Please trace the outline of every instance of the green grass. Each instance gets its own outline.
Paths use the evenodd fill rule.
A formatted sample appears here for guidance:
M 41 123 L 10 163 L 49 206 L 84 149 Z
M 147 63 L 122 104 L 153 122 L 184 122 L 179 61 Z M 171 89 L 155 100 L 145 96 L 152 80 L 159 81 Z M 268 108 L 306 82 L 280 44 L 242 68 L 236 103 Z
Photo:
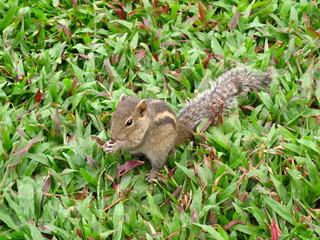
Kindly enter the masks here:
M 64 0 L 36 1 L 3 0 L 0 5 L 0 239 L 210 239 L 320 239 L 320 233 L 320 80 L 320 7 L 318 1 L 256 1 L 250 5 L 247 1 L 169 1 L 68 1 Z M 111 114 L 121 93 L 165 100 L 176 111 L 192 96 L 194 91 L 205 89 L 206 80 L 213 79 L 228 69 L 240 65 L 273 73 L 271 88 L 240 98 L 241 106 L 231 111 L 225 116 L 223 125 L 212 126 L 202 135 L 196 135 L 197 141 L 177 148 L 176 153 L 169 158 L 167 167 L 161 171 L 163 180 L 151 186 L 144 181 L 149 168 L 148 164 L 134 167 L 140 162 L 132 162 L 131 169 L 123 176 L 117 175 L 117 169 L 132 158 L 128 153 L 105 155 L 94 137 L 108 141 Z

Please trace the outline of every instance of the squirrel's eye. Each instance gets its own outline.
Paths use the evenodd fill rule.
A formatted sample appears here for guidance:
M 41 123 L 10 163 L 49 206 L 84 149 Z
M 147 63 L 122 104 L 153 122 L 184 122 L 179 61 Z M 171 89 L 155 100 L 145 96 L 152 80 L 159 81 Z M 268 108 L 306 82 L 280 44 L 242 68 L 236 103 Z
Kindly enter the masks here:
M 132 119 L 128 119 L 130 120 L 127 120 L 126 125 L 127 126 L 131 126 L 133 122 Z

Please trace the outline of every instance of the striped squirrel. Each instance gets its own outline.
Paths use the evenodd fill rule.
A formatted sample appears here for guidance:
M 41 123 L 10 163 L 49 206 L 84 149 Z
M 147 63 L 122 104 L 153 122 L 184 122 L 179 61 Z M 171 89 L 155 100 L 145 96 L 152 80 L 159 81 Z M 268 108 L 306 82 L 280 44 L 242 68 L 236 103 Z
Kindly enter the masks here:
M 237 68 L 226 72 L 212 82 L 210 88 L 201 93 L 183 107 L 177 114 L 168 107 L 166 103 L 160 100 L 150 99 L 139 99 L 135 97 L 121 95 L 117 108 L 112 115 L 111 124 L 111 139 L 103 145 L 103 149 L 107 154 L 111 154 L 120 149 L 128 151 L 133 154 L 144 154 L 150 161 L 152 168 L 150 172 L 147 176 L 147 181 L 155 180 L 157 172 L 165 165 L 168 154 L 173 150 L 175 146 L 183 142 L 191 137 L 192 133 L 202 120 L 212 115 L 212 108 L 218 114 L 221 102 L 224 109 L 229 109 L 235 106 L 236 100 L 236 96 L 253 90 L 257 90 L 266 86 L 271 82 L 271 77 L 266 73 L 253 73 L 246 70 Z

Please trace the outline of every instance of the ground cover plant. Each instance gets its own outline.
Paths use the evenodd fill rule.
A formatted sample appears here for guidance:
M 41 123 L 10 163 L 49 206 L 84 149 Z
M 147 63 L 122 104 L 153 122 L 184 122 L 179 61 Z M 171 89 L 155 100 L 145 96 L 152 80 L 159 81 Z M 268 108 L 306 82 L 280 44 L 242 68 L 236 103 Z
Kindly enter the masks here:
M 318 1 L 234 1 L 230 0 L 214 1 L 100 1 L 72 0 L 34 1 L 4 0 L 0 5 L 0 239 L 227 239 L 318 239 L 320 235 L 320 160 L 320 110 L 320 65 L 319 61 L 320 31 L 320 7 Z M 273 79 L 270 89 L 239 98 L 241 107 L 232 110 L 205 131 L 198 131 L 193 142 L 179 147 L 169 159 L 159 181 L 150 185 L 144 181 L 150 166 L 126 154 L 105 155 L 99 144 L 109 138 L 110 117 L 121 94 L 165 100 L 176 111 L 199 91 L 206 88 L 208 80 L 213 79 L 228 69 L 241 65 L 249 68 L 272 73 Z

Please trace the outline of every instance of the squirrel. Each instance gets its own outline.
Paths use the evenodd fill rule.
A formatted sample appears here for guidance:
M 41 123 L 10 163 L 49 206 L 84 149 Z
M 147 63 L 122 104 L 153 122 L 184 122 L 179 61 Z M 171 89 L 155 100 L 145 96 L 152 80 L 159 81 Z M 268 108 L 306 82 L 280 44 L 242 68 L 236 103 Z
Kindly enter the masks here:
M 118 150 L 126 150 L 133 154 L 142 154 L 148 158 L 151 164 L 152 168 L 149 174 L 147 174 L 147 181 L 150 182 L 155 179 L 158 171 L 163 168 L 169 153 L 175 148 L 175 146 L 184 142 L 191 137 L 196 127 L 201 123 L 203 119 L 210 117 L 214 110 L 218 115 L 220 104 L 223 103 L 223 110 L 229 109 L 234 107 L 236 102 L 236 97 L 241 94 L 260 89 L 270 84 L 271 78 L 268 73 L 255 73 L 242 69 L 235 68 L 224 73 L 215 80 L 210 82 L 211 87 L 198 95 L 184 106 L 177 114 L 171 109 L 163 101 L 154 99 L 141 99 L 131 96 L 121 95 L 118 105 L 111 118 L 111 138 L 102 147 L 104 151 L 108 154 L 114 153 Z

